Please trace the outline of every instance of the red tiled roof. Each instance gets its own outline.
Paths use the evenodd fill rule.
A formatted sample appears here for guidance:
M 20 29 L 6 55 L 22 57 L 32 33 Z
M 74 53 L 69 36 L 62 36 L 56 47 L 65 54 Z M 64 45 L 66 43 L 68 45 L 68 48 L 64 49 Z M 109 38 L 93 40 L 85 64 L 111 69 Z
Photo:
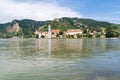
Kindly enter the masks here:
M 67 30 L 67 32 L 82 32 L 82 30 L 80 29 L 71 29 Z
M 57 29 L 52 29 L 51 32 L 54 33 L 59 33 L 61 31 Z

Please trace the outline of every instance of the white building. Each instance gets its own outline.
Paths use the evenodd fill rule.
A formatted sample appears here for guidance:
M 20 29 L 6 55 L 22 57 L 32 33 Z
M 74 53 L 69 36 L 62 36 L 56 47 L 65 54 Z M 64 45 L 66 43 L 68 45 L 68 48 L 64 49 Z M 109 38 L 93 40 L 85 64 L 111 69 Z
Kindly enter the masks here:
M 51 38 L 51 27 L 52 26 L 48 25 L 48 38 Z
M 80 29 L 70 29 L 66 31 L 65 34 L 68 35 L 74 35 L 79 34 L 83 34 L 83 31 Z

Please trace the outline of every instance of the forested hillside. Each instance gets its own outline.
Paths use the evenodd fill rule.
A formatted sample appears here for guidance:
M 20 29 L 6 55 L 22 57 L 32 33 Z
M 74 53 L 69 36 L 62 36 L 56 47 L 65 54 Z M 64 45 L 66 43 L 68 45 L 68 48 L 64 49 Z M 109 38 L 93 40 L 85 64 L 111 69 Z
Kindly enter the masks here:
M 0 37 L 3 38 L 8 38 L 16 36 L 21 37 L 27 38 L 34 37 L 34 32 L 39 29 L 45 31 L 47 31 L 48 25 L 49 24 L 51 25 L 52 29 L 58 29 L 62 31 L 65 31 L 69 29 L 80 29 L 84 31 L 82 32 L 86 33 L 87 28 L 88 29 L 92 31 L 99 31 L 97 32 L 102 31 L 100 30 L 104 28 L 106 32 L 106 36 L 109 37 L 116 37 L 120 36 L 120 25 L 107 22 L 93 20 L 91 19 L 73 18 L 64 17 L 62 17 L 64 18 L 57 18 L 53 20 L 45 21 L 37 21 L 28 19 L 18 20 L 14 20 L 11 22 L 3 24 L 0 24 Z M 17 29 L 18 27 L 19 29 L 19 30 Z

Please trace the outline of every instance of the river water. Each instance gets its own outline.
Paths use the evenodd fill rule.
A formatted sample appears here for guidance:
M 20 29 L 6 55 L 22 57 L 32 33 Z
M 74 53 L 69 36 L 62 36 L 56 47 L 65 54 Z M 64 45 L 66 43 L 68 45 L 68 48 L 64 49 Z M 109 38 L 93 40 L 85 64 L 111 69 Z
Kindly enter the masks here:
M 0 80 L 120 80 L 120 39 L 0 39 Z

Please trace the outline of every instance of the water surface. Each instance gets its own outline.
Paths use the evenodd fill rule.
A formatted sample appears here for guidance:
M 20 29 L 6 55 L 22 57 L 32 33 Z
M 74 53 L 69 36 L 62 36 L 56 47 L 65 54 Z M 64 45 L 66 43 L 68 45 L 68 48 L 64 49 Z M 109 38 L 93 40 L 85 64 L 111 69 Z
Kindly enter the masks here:
M 120 78 L 120 39 L 0 39 L 0 80 L 119 80 Z

